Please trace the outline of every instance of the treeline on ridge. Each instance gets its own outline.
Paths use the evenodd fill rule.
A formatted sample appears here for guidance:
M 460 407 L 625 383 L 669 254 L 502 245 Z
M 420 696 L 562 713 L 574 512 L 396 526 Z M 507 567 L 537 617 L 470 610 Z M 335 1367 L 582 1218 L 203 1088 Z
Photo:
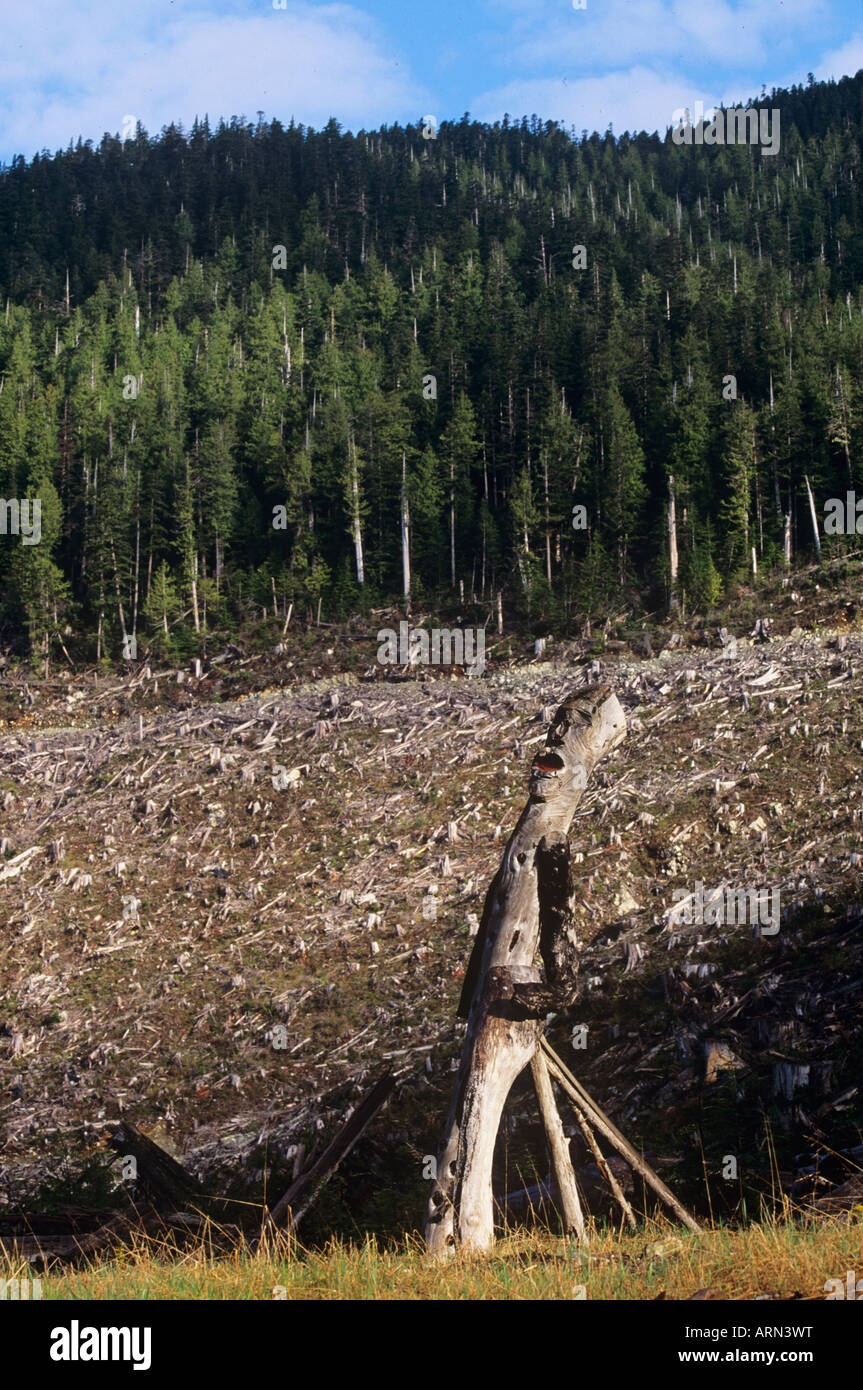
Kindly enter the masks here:
M 781 110 L 781 150 L 771 157 L 757 145 L 682 146 L 656 136 L 577 136 L 550 122 L 445 122 L 427 139 L 419 125 L 348 134 L 333 120 L 321 131 L 239 120 L 104 139 L 0 169 L 0 500 L 40 498 L 40 541 L 0 533 L 0 642 L 48 657 L 60 638 L 83 658 L 121 657 L 129 637 L 167 655 L 194 648 L 204 630 L 232 628 L 263 609 L 342 616 L 404 595 L 429 606 L 489 602 L 499 589 L 513 612 L 564 625 L 619 607 L 707 609 L 750 571 L 753 546 L 761 574 L 783 564 L 787 530 L 793 554 L 813 545 L 806 479 L 818 506 L 856 486 L 863 429 L 863 247 L 859 218 L 863 73 L 852 79 L 774 92 L 756 104 Z M 680 577 L 671 586 L 667 517 L 674 498 Z

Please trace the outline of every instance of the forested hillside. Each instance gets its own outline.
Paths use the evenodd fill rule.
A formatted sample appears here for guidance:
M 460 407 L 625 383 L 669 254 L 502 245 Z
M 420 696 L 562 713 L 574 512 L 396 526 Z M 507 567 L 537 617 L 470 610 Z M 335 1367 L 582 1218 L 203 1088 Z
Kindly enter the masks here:
M 774 92 L 760 104 L 781 111 L 781 150 L 771 156 L 758 146 L 691 147 L 654 137 L 576 136 L 551 123 L 443 123 L 430 139 L 419 125 L 359 134 L 235 121 L 84 145 L 0 170 L 0 498 L 41 499 L 40 541 L 0 534 L 0 643 L 31 654 L 120 658 L 140 647 L 188 652 L 208 629 L 229 629 L 266 609 L 336 616 L 402 596 L 409 567 L 413 600 L 430 606 L 485 601 L 501 588 L 510 610 L 551 624 L 580 621 L 615 604 L 661 611 L 675 596 L 689 612 L 710 606 L 750 571 L 782 564 L 787 514 L 792 553 L 814 546 L 805 477 L 818 509 L 859 482 L 863 431 L 863 241 L 859 221 L 863 73 L 839 83 Z M 680 571 L 674 596 L 669 581 L 669 499 L 674 498 Z

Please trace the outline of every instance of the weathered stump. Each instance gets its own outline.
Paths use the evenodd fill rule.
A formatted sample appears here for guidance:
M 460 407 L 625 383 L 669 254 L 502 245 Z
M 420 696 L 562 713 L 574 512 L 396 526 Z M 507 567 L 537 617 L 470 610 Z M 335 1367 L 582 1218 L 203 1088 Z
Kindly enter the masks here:
M 563 943 L 562 930 L 567 921 L 566 888 L 570 881 L 566 834 L 594 766 L 627 734 L 624 713 L 609 686 L 587 686 L 573 692 L 558 709 L 548 734 L 545 750 L 536 756 L 531 769 L 528 799 L 488 892 L 480 928 L 466 974 L 459 1013 L 469 1021 L 445 1139 L 428 1208 L 425 1233 L 430 1252 L 442 1256 L 459 1247 L 487 1250 L 493 1242 L 492 1158 L 502 1111 L 512 1084 L 537 1051 L 550 1001 L 570 995 L 574 963 L 571 947 Z M 545 986 L 534 962 L 540 942 L 541 920 Z

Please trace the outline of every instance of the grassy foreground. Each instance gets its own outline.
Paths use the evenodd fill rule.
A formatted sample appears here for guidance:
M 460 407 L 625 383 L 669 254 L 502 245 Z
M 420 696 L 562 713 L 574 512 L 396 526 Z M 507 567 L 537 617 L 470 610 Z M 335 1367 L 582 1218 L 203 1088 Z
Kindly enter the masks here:
M 698 1290 L 710 1289 L 714 1298 L 753 1299 L 759 1296 L 825 1298 L 824 1283 L 858 1267 L 863 1275 L 863 1220 L 859 1214 L 851 1224 L 808 1225 L 757 1222 L 742 1230 L 715 1228 L 700 1235 L 658 1224 L 624 1235 L 612 1230 L 592 1230 L 589 1253 L 583 1256 L 566 1240 L 542 1232 L 501 1239 L 490 1256 L 459 1257 L 443 1267 L 429 1264 L 417 1239 L 386 1250 L 371 1240 L 361 1245 L 335 1241 L 318 1251 L 287 1243 L 254 1254 L 241 1250 L 220 1256 L 206 1239 L 196 1248 L 184 1252 L 144 1239 L 99 1266 L 50 1271 L 41 1275 L 43 1300 L 429 1300 L 574 1299 L 603 1300 L 688 1299 Z M 2 1277 L 24 1276 L 27 1268 L 7 1263 Z

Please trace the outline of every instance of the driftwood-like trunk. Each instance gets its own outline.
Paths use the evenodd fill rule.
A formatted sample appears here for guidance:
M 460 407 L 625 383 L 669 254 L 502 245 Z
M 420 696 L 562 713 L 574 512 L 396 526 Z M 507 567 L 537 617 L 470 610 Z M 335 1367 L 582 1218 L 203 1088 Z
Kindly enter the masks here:
M 537 1051 L 550 998 L 569 993 L 571 966 L 557 930 L 566 918 L 563 887 L 568 882 L 569 860 L 563 846 L 573 815 L 596 762 L 624 739 L 627 725 L 620 705 L 608 686 L 589 686 L 573 692 L 559 708 L 549 731 L 545 750 L 536 756 L 530 774 L 529 797 L 486 898 L 482 922 L 466 974 L 459 1013 L 468 1017 L 468 1027 L 444 1144 L 428 1209 L 425 1233 L 430 1252 L 444 1256 L 457 1246 L 487 1250 L 493 1241 L 492 1159 L 502 1111 L 512 1084 Z M 542 953 L 547 973 L 545 987 L 534 962 L 540 942 L 540 916 L 549 928 L 543 930 Z M 541 913 L 537 850 L 544 865 Z

